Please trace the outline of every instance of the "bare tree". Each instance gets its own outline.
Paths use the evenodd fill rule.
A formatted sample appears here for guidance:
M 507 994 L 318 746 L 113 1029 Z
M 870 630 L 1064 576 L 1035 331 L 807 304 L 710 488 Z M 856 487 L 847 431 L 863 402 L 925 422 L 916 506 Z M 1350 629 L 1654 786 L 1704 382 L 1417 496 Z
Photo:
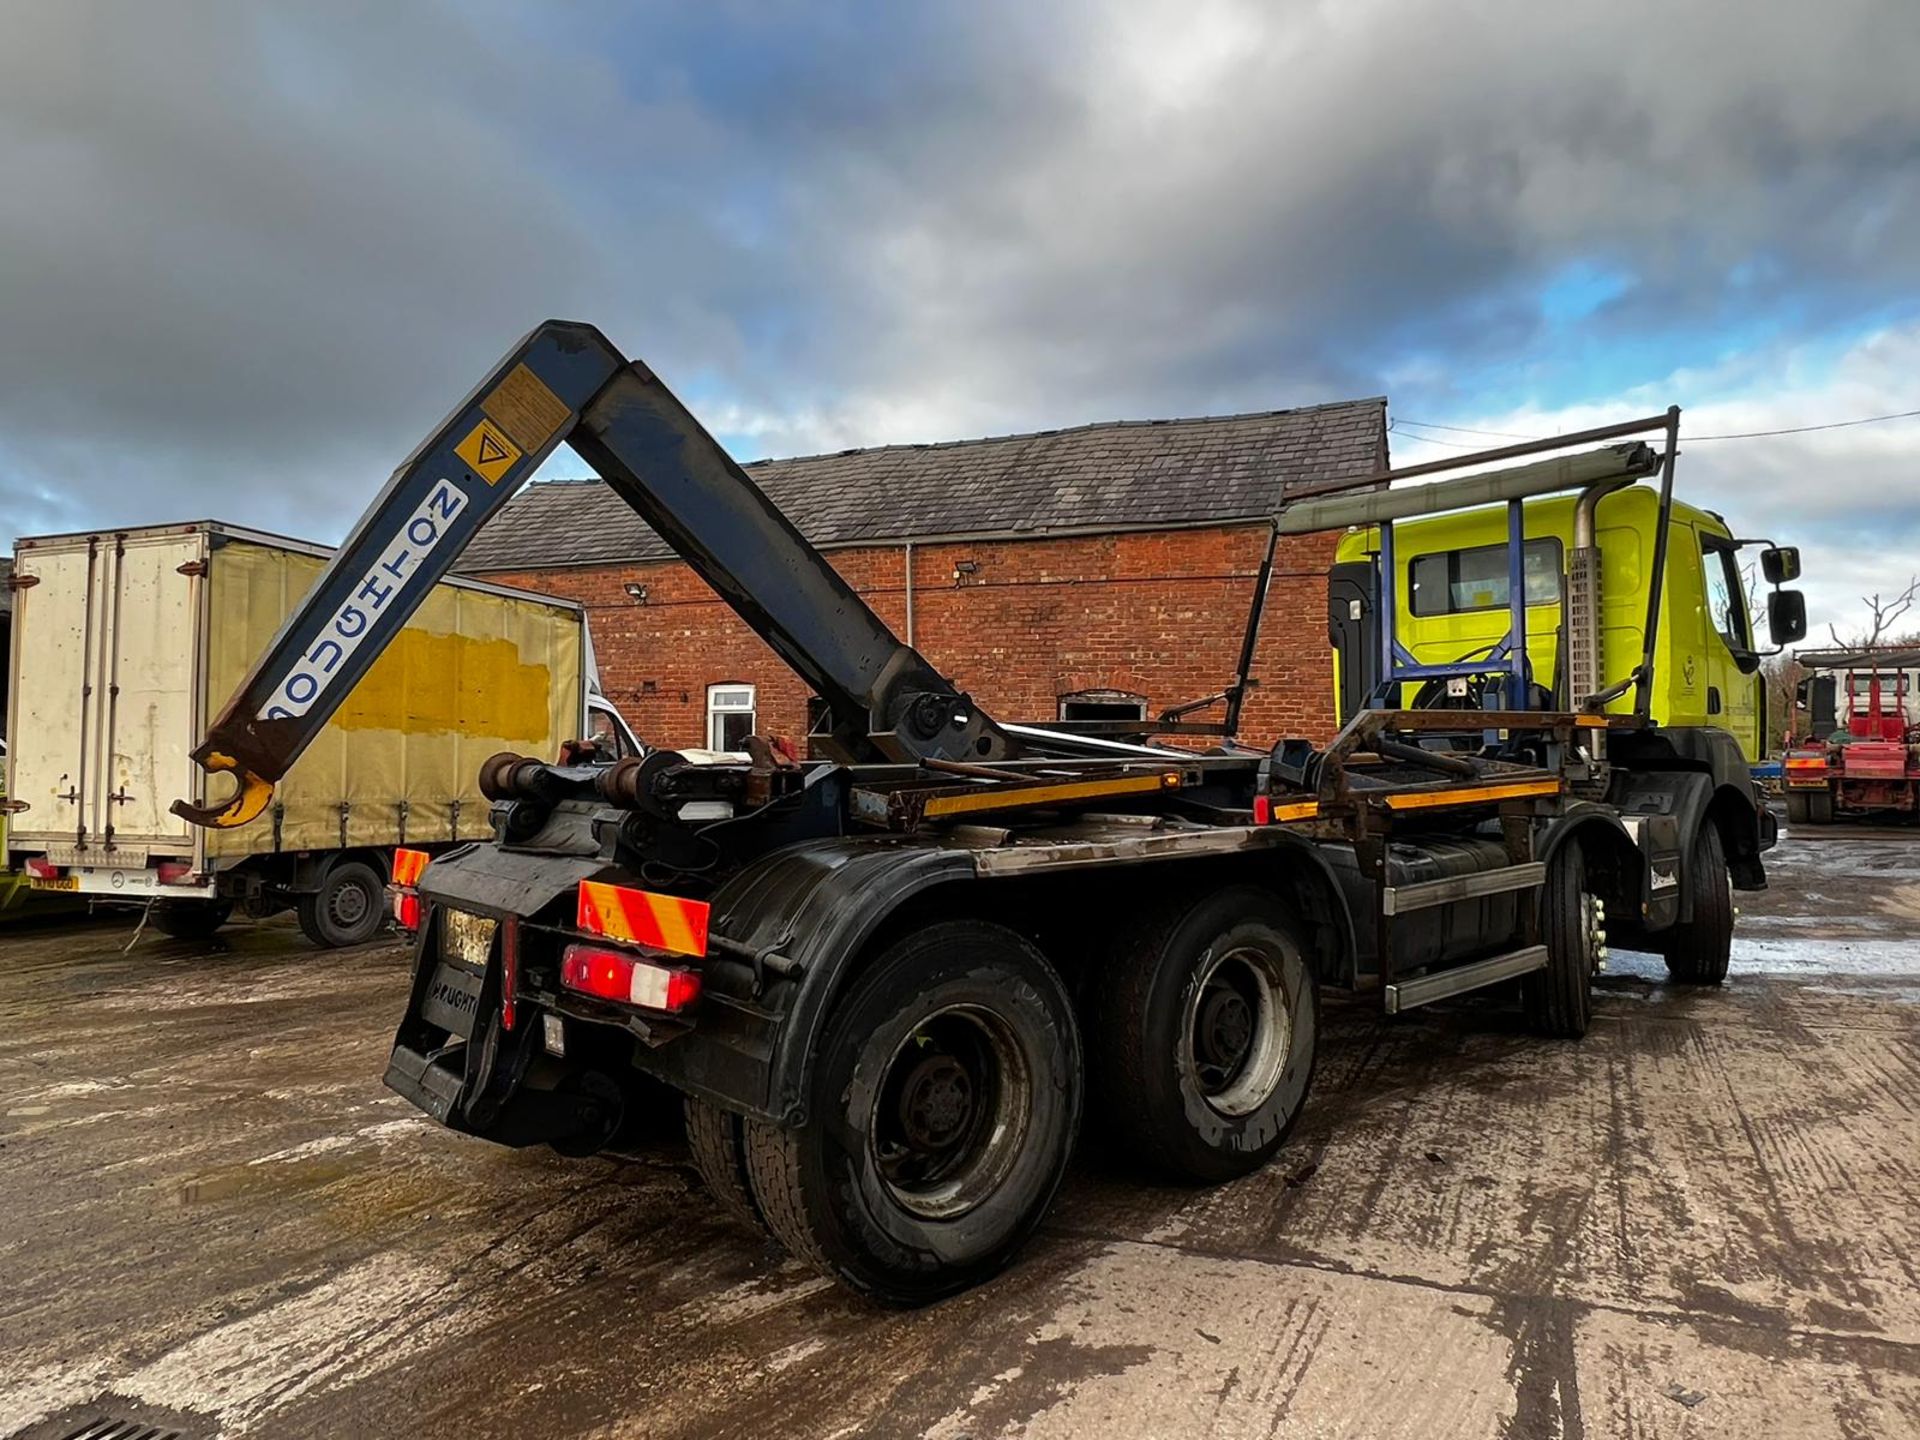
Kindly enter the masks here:
M 1920 575 L 1915 575 L 1902 591 L 1883 600 L 1879 593 L 1860 599 L 1871 615 L 1871 626 L 1862 638 L 1851 640 L 1843 639 L 1835 626 L 1830 621 L 1829 630 L 1836 647 L 1847 649 L 1867 649 L 1893 639 L 1893 626 L 1914 604 L 1920 596 Z

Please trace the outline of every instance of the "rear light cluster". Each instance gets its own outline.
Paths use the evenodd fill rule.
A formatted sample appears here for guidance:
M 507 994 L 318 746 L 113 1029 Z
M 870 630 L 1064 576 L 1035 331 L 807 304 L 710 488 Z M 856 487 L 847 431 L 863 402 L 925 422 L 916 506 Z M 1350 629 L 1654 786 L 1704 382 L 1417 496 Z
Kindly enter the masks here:
M 421 925 L 423 906 L 416 887 L 430 859 L 426 852 L 402 848 L 394 852 L 389 891 L 392 897 L 393 918 L 399 927 L 410 934 L 416 933 Z
M 46 880 L 59 878 L 63 872 L 62 868 L 43 857 L 34 856 L 26 859 L 25 866 L 27 872 L 31 877 Z
M 699 972 L 666 964 L 604 946 L 574 943 L 563 952 L 560 983 L 567 989 L 605 1000 L 669 1012 L 684 1011 L 698 1000 L 702 988 Z
M 579 885 L 575 925 L 582 931 L 612 944 L 571 944 L 562 955 L 561 983 L 564 988 L 605 1000 L 668 1012 L 684 1011 L 697 1001 L 701 992 L 701 972 L 675 962 L 675 956 L 704 957 L 707 951 L 710 907 L 704 902 L 590 881 Z

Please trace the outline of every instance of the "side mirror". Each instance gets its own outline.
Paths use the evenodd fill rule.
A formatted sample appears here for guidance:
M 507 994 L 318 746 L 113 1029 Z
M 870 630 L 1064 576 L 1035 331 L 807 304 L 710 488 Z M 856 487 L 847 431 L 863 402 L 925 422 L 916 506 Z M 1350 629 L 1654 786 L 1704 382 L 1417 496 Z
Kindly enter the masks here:
M 1801 591 L 1776 589 L 1770 592 L 1768 598 L 1768 617 L 1770 637 L 1774 646 L 1783 646 L 1803 640 L 1807 633 L 1807 616 L 1804 595 Z M 1794 562 L 1797 574 L 1797 555 Z
M 1760 557 L 1763 575 L 1768 584 L 1776 586 L 1794 581 L 1802 575 L 1798 547 L 1769 547 L 1761 552 Z
M 1809 708 L 1811 703 L 1811 679 L 1803 678 L 1796 683 L 1794 697 L 1796 705 L 1801 708 Z

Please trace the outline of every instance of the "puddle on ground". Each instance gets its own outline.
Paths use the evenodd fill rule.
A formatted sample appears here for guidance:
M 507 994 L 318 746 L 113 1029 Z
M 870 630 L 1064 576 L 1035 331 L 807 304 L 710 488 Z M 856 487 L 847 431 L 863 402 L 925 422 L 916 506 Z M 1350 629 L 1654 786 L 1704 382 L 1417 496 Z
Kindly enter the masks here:
M 208 1172 L 182 1184 L 176 1192 L 177 1204 L 190 1205 L 218 1201 L 255 1193 L 282 1192 L 319 1187 L 340 1179 L 350 1173 L 350 1167 L 339 1162 L 320 1160 L 290 1160 L 267 1166 L 257 1166 L 247 1163 Z

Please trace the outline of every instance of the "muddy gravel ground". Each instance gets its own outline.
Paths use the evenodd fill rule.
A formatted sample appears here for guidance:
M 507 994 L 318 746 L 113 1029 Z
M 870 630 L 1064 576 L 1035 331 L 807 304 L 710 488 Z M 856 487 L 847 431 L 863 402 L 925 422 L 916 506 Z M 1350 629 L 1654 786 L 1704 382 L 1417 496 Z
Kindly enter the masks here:
M 1145 1183 L 1111 1155 L 1082 1154 L 1049 1221 L 1016 1268 L 989 1286 L 917 1314 L 880 1310 L 840 1292 L 714 1216 L 672 1136 L 624 1160 L 503 1151 L 435 1129 L 378 1083 L 407 980 L 397 943 L 320 955 L 283 924 L 234 929 L 214 944 L 165 941 L 113 920 L 6 931 L 0 955 L 0 1435 L 66 1436 L 103 1417 L 188 1436 L 848 1436 L 1784 1436 L 1920 1435 L 1920 837 L 1843 835 L 1782 843 L 1768 894 L 1744 896 L 1738 959 L 1724 991 L 1669 988 L 1658 960 L 1617 955 L 1584 1043 L 1531 1039 L 1508 1007 L 1481 1001 L 1388 1024 L 1360 1007 L 1333 1009 L 1316 1092 L 1293 1141 L 1262 1174 L 1209 1192 Z

